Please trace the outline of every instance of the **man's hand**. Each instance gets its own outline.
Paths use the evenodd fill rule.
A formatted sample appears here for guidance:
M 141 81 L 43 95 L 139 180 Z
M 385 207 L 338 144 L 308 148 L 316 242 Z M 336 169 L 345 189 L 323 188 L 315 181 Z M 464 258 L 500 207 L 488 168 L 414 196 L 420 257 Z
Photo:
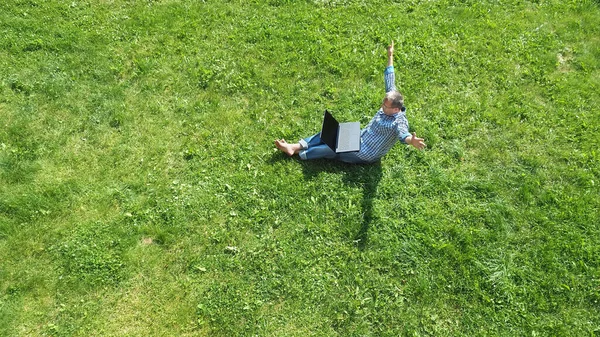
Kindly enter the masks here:
M 393 56 L 394 50 L 394 42 L 392 39 L 391 44 L 392 45 L 388 45 L 386 49 L 387 49 L 387 51 L 388 57 L 389 57 Z
M 409 135 L 410 139 L 408 142 L 409 144 L 418 149 L 421 150 L 426 147 L 426 145 L 423 138 L 419 138 L 417 137 L 415 132 L 414 131 L 410 137 Z

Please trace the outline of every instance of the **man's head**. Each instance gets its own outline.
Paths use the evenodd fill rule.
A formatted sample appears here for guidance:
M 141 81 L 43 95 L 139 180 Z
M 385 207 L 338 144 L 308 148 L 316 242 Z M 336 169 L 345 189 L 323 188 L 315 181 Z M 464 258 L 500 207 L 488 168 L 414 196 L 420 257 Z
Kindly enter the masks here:
M 385 96 L 382 105 L 383 112 L 387 115 L 393 115 L 405 110 L 403 96 L 397 91 L 389 91 Z

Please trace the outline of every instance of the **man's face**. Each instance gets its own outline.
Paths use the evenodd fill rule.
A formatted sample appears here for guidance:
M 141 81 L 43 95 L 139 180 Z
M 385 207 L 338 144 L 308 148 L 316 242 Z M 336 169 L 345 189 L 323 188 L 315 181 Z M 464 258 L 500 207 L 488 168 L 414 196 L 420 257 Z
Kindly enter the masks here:
M 392 107 L 390 102 L 386 99 L 384 99 L 382 104 L 381 107 L 384 113 L 385 114 L 390 116 L 393 115 L 397 114 L 400 110 L 399 108 Z

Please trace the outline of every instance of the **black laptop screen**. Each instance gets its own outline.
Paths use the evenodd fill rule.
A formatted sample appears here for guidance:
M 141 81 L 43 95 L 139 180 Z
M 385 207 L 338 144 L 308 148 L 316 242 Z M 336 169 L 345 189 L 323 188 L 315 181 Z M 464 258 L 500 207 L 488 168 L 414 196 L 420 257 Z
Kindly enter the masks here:
M 326 110 L 324 114 L 323 124 L 321 132 L 321 141 L 326 144 L 335 151 L 337 144 L 337 136 L 339 124 L 331 114 Z

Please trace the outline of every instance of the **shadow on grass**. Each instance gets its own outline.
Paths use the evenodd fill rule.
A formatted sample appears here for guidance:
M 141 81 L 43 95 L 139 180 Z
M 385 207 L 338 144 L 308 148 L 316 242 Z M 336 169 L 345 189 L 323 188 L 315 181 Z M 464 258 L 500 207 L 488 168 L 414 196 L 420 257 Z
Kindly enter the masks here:
M 349 164 L 337 161 L 324 159 L 304 161 L 297 158 L 292 159 L 281 153 L 275 153 L 271 162 L 282 160 L 296 160 L 302 167 L 303 173 L 306 180 L 314 179 L 321 173 L 343 174 L 343 182 L 354 187 L 359 186 L 363 188 L 363 198 L 361 204 L 363 215 L 361 226 L 354 238 L 358 248 L 363 251 L 368 242 L 368 232 L 372 222 L 376 219 L 373 210 L 373 203 L 376 197 L 377 191 L 377 187 L 382 177 L 382 168 L 380 162 L 369 164 Z

